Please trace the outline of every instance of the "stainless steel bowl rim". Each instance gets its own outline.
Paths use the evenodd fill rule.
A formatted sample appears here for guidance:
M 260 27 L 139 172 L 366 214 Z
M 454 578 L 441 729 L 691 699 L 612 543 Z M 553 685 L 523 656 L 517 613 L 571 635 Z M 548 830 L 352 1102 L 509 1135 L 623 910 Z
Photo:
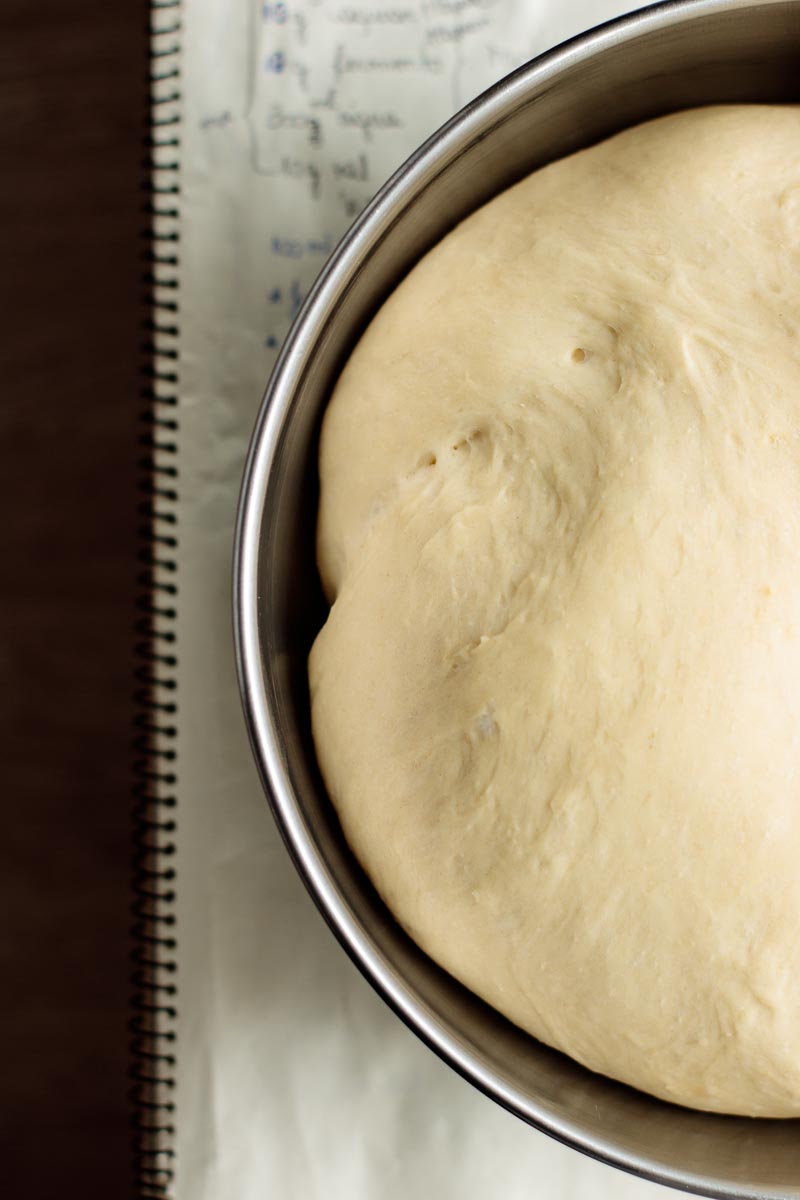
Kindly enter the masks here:
M 751 1196 L 756 1194 L 680 1168 L 668 1169 L 646 1157 L 623 1152 L 571 1123 L 543 1112 L 496 1077 L 488 1065 L 476 1060 L 425 1007 L 366 935 L 313 842 L 297 804 L 284 764 L 260 648 L 259 617 L 264 581 L 259 578 L 259 534 L 268 482 L 280 443 L 281 432 L 319 328 L 324 323 L 350 273 L 368 252 L 378 217 L 385 233 L 424 179 L 463 144 L 494 110 L 502 110 L 518 95 L 543 86 L 569 66 L 591 58 L 609 44 L 630 41 L 643 32 L 659 32 L 720 10 L 746 10 L 755 6 L 758 0 L 673 0 L 619 18 L 576 37 L 524 65 L 470 103 L 421 146 L 384 185 L 342 239 L 315 282 L 289 332 L 268 383 L 251 440 L 244 473 L 235 534 L 233 588 L 235 653 L 244 713 L 257 766 L 281 834 L 312 897 L 345 950 L 393 1010 L 445 1061 L 474 1085 L 511 1112 L 565 1144 L 606 1163 L 667 1186 L 714 1197 Z M 772 4 L 790 6 L 796 0 L 772 0 Z

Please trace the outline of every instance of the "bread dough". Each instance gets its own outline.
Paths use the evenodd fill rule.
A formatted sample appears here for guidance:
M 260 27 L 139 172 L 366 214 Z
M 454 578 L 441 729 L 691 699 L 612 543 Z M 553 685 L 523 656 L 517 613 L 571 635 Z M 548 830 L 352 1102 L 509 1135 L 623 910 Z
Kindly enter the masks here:
M 350 844 L 398 921 L 433 959 L 522 1028 L 590 1068 L 672 1101 L 708 1111 L 786 1117 L 800 1111 L 800 107 L 738 106 L 694 110 L 650 122 L 535 173 L 469 217 L 422 260 L 378 312 L 346 366 L 324 418 L 320 456 L 319 567 L 332 610 L 309 658 L 313 729 L 321 770 Z

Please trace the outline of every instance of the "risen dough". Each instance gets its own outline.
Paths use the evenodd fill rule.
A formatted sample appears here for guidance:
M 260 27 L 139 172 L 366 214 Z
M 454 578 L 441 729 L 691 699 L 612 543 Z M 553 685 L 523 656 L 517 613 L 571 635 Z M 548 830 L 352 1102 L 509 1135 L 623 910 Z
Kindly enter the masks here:
M 326 414 L 322 437 L 318 562 L 332 609 L 309 659 L 314 734 L 324 778 L 351 845 L 397 919 L 435 960 L 517 1024 L 591 1068 L 681 1104 L 735 1114 L 800 1115 L 800 190 L 800 109 L 753 106 L 700 109 L 645 124 L 534 174 L 471 216 L 427 255 L 383 306 L 347 363 Z

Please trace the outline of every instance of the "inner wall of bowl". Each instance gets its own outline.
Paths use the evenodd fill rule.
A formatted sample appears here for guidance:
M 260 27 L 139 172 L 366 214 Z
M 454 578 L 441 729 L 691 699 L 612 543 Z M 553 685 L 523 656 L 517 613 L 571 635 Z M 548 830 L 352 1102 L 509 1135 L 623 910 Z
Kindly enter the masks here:
M 260 615 L 264 676 L 287 775 L 306 836 L 324 862 L 329 881 L 372 950 L 371 975 L 391 996 L 394 1006 L 477 1083 L 523 1117 L 595 1153 L 664 1180 L 719 1195 L 800 1197 L 800 1129 L 797 1121 L 751 1121 L 705 1115 L 671 1106 L 592 1074 L 523 1035 L 432 964 L 395 925 L 349 853 L 316 769 L 310 734 L 306 672 L 306 655 L 325 614 L 314 562 L 317 439 L 321 414 L 345 357 L 376 307 L 423 252 L 478 205 L 534 168 L 632 124 L 675 109 L 710 103 L 798 101 L 800 5 L 769 4 L 685 8 L 682 21 L 630 24 L 623 37 L 607 31 L 589 55 L 579 45 L 559 60 L 519 72 L 485 101 L 478 102 L 413 164 L 341 249 L 315 295 L 267 398 L 284 416 L 267 491 L 261 531 L 259 578 L 265 582 Z

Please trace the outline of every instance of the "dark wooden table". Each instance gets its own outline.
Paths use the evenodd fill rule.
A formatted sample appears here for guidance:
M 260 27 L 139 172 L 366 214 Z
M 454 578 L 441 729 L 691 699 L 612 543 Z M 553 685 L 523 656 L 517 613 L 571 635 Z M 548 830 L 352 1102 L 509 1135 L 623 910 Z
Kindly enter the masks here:
M 147 6 L 140 0 L 5 0 L 0 19 L 0 129 L 2 133 L 2 316 L 0 518 L 4 551 L 0 559 L 3 864 L 0 881 L 3 922 L 0 980 L 4 1048 L 0 1108 L 2 1193 L 10 1200 L 76 1196 L 114 1200 L 131 1196 L 127 1044 L 132 654 L 134 613 L 139 332 L 142 264 L 142 142 L 147 90 Z

